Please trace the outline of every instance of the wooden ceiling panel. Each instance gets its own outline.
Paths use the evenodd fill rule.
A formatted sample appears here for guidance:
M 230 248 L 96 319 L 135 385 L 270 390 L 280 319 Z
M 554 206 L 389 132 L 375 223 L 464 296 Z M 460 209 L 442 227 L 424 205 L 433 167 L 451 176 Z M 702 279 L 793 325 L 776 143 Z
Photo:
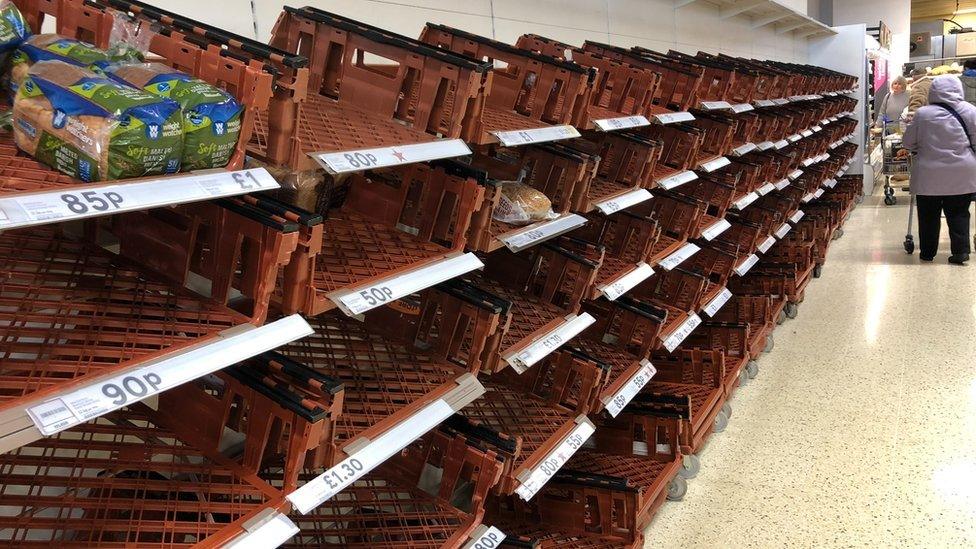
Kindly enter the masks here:
M 933 0 L 912 0 L 912 10 L 911 14 L 912 20 L 928 20 L 944 18 L 950 18 L 956 10 L 976 10 L 976 0 Z

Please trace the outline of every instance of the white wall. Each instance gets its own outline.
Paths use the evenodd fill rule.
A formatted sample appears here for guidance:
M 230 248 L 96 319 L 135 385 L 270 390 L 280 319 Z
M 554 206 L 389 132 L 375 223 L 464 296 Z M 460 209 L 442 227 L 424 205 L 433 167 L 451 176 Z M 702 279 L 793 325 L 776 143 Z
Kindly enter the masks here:
M 891 72 L 897 74 L 901 72 L 902 65 L 909 60 L 909 37 L 911 21 L 911 0 L 833 0 L 833 25 L 865 24 L 869 27 L 877 26 L 881 20 L 892 29 L 892 39 L 890 65 Z
M 750 18 L 741 16 L 721 21 L 716 7 L 706 2 L 698 2 L 675 10 L 673 0 L 451 0 L 290 0 L 289 5 L 311 5 L 414 37 L 418 36 L 426 21 L 442 23 L 511 43 L 522 34 L 531 32 L 573 44 L 589 39 L 625 46 L 637 45 L 662 50 L 672 48 L 692 53 L 701 50 L 755 58 L 805 62 L 807 55 L 806 38 L 795 38 L 793 33 L 777 34 L 773 25 L 752 30 Z M 222 0 L 218 2 L 202 2 L 198 0 L 166 0 L 165 8 L 250 37 L 254 35 L 250 0 Z M 260 40 L 266 41 L 284 0 L 255 0 Z M 784 4 L 803 4 L 798 10 L 806 13 L 806 0 L 780 0 Z

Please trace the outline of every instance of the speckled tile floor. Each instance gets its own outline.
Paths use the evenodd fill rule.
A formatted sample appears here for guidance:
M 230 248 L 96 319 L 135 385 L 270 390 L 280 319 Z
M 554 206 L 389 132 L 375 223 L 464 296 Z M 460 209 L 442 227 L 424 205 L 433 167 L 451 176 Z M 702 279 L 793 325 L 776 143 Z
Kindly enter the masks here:
M 701 454 L 702 468 L 682 502 L 666 502 L 649 528 L 646 548 L 752 547 L 976 547 L 976 262 L 965 268 L 947 265 L 948 241 L 944 227 L 940 253 L 933 264 L 920 265 L 916 255 L 906 256 L 902 247 L 907 217 L 907 196 L 901 195 L 898 206 L 885 207 L 878 196 L 866 198 L 845 226 L 845 235 L 833 244 L 821 278 L 810 283 L 798 317 L 775 330 L 775 349 L 761 358 L 759 377 L 738 391 L 732 399 L 733 414 L 727 430 L 713 436 Z

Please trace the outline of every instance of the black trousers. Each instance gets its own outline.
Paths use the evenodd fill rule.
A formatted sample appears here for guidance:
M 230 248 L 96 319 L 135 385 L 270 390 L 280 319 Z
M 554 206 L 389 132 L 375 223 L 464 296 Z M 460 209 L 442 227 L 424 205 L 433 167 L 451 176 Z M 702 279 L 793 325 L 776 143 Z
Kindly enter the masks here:
M 951 245 L 951 254 L 956 255 L 970 253 L 970 215 L 969 206 L 973 198 L 972 194 L 943 196 L 924 195 L 916 195 L 919 235 L 919 247 L 920 255 L 924 257 L 932 257 L 937 255 L 941 226 L 940 215 L 944 212 L 949 230 Z

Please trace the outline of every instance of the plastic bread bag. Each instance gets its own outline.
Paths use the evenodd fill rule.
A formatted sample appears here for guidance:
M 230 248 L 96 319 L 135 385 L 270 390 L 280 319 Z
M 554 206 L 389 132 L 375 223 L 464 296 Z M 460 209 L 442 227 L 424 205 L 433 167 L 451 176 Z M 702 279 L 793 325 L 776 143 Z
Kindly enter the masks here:
M 137 61 L 142 59 L 133 57 L 133 50 L 127 49 L 122 49 L 113 54 L 87 43 L 55 34 L 37 34 L 25 40 L 11 56 L 10 77 L 9 87 L 12 95 L 16 95 L 21 83 L 27 75 L 28 71 L 33 64 L 41 61 L 56 60 L 82 67 L 95 68 L 103 67 L 113 63 L 124 61 Z
M 183 141 L 180 106 L 175 102 L 123 84 L 84 68 L 60 61 L 42 61 L 32 66 L 15 99 L 13 111 L 13 132 L 16 146 L 42 162 L 69 175 L 87 181 L 127 178 L 155 174 L 179 172 Z
M 506 181 L 499 184 L 500 199 L 492 214 L 493 219 L 513 225 L 525 225 L 540 221 L 557 217 L 553 211 L 550 199 L 537 189 L 517 181 Z
M 184 148 L 182 154 L 182 165 L 184 170 L 219 168 L 225 167 L 233 154 L 240 134 L 243 108 L 231 94 L 202 80 L 188 75 L 161 63 L 127 63 L 107 66 L 104 70 L 105 74 L 120 81 L 158 96 L 171 99 L 179 103 L 183 111 Z
M 31 34 L 31 30 L 23 16 L 15 4 L 9 0 L 0 0 L 0 53 L 5 54 L 20 46 Z

